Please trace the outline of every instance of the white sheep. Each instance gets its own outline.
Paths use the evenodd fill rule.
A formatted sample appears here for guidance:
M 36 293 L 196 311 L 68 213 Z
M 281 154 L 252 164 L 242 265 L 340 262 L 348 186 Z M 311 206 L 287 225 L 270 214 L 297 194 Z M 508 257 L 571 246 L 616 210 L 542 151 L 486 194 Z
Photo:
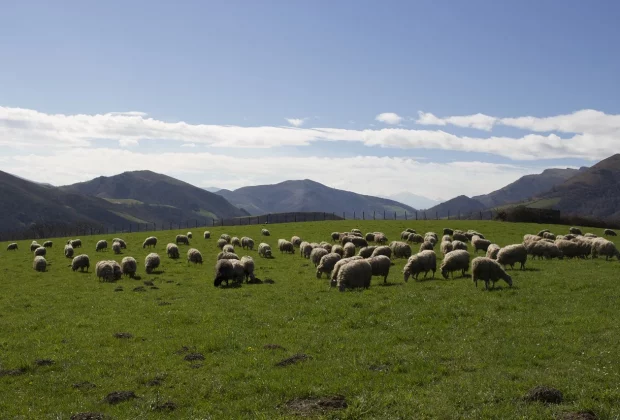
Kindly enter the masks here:
M 269 230 L 263 228 L 262 230 L 261 228 L 261 235 L 264 236 L 270 236 L 270 234 Z
M 227 244 L 222 247 L 222 252 L 233 253 L 235 252 L 233 245 Z
M 240 239 L 237 237 L 232 237 L 231 240 L 231 245 L 239 247 L 243 246 L 242 245 Z
M 117 242 L 120 244 L 121 249 L 125 249 L 127 248 L 126 243 L 123 239 L 119 238 L 114 238 L 112 241 L 112 243 Z
M 387 283 L 387 279 L 391 265 L 391 259 L 383 255 L 379 255 L 379 256 L 367 258 L 366 261 L 368 261 L 371 266 L 373 276 L 382 276 L 384 279 L 384 283 Z
M 352 242 L 348 242 L 344 244 L 343 249 L 344 253 L 343 257 L 347 258 L 351 257 L 355 255 L 356 248 L 354 244 Z
M 615 257 L 620 260 L 620 254 L 616 247 L 614 243 L 610 241 L 603 238 L 598 238 L 592 242 L 592 257 L 605 256 L 606 260 Z
M 419 248 L 419 252 L 421 252 L 427 250 L 433 250 L 434 248 L 434 243 L 429 241 L 426 241 L 422 243 Z
M 333 242 L 339 241 L 340 237 L 340 233 L 338 232 L 332 232 L 331 234 L 331 238 Z
M 254 246 L 254 240 L 248 237 L 242 237 L 241 240 L 241 245 L 243 249 L 253 250 Z
M 441 241 L 442 242 L 452 242 L 452 240 L 451 236 L 447 235 L 443 235 Z
M 43 258 L 46 254 L 46 248 L 42 247 L 39 247 L 34 250 L 34 255 L 37 256 L 43 256 Z
M 604 235 L 607 236 L 617 236 L 617 234 L 614 230 L 610 229 L 606 228 L 608 229 L 604 229 Z
M 47 241 L 43 243 L 43 247 L 48 248 L 52 248 L 53 244 L 53 242 L 51 241 Z
M 96 274 L 99 279 L 105 282 L 112 282 L 118 280 L 122 277 L 122 270 L 120 265 L 116 261 L 112 260 L 101 260 L 96 265 Z
M 495 260 L 497 257 L 497 255 L 499 251 L 501 248 L 499 245 L 495 244 L 491 244 L 487 249 L 486 257 Z
M 546 233 L 550 233 L 550 230 L 546 229 L 542 230 L 537 233 L 537 236 L 542 237 L 540 238 L 544 237 L 545 232 Z
M 291 241 L 290 241 L 295 247 L 299 247 L 300 246 L 302 241 L 300 237 L 298 236 L 292 236 Z
M 35 256 L 33 262 L 33 269 L 40 272 L 44 272 L 46 271 L 47 263 L 46 259 L 42 256 Z
M 143 249 L 149 247 L 155 247 L 157 244 L 157 238 L 153 236 L 149 237 L 147 237 L 143 243 Z
M 313 249 L 311 244 L 305 241 L 302 241 L 300 245 L 300 256 L 304 258 L 310 258 L 310 254 L 312 250 Z
M 546 232 L 544 233 L 543 234 L 543 238 L 546 239 L 555 240 L 557 236 L 550 232 Z
M 221 249 L 228 244 L 226 240 L 221 238 L 217 240 L 216 245 L 217 247 Z
M 118 242 L 113 242 L 112 247 L 113 252 L 116 254 L 120 254 L 121 252 L 121 244 Z
M 408 258 L 412 255 L 412 251 L 410 245 L 404 242 L 396 241 L 392 241 L 389 246 L 392 251 L 393 258 Z
M 221 236 L 220 234 L 220 239 L 222 239 L 226 241 L 226 243 L 230 244 L 232 239 L 230 235 L 226 234 L 222 234 Z
M 374 235 L 374 242 L 379 244 L 383 244 L 387 243 L 388 239 L 386 235 L 384 233 L 380 232 L 376 232 Z
M 579 228 L 575 227 L 570 227 L 569 229 L 569 233 L 576 235 L 582 235 L 582 231 Z
M 452 236 L 453 241 L 459 241 L 465 243 L 469 241 L 469 239 L 465 233 L 459 231 L 455 231 Z
M 370 286 L 372 275 L 372 268 L 369 262 L 363 259 L 351 261 L 347 264 L 343 265 L 340 269 L 337 276 L 337 285 L 339 290 L 343 292 L 348 288 L 369 288 Z
M 424 271 L 424 278 L 426 278 L 429 271 L 432 271 L 432 277 L 434 278 L 437 267 L 436 266 L 436 255 L 434 251 L 430 250 L 425 250 L 414 255 L 408 258 L 408 260 L 403 269 L 404 281 L 407 282 L 410 276 L 417 280 L 420 273 Z
M 468 248 L 467 243 L 459 240 L 453 240 L 452 242 L 452 246 L 453 250 L 463 250 L 467 251 Z
M 82 254 L 73 258 L 71 268 L 72 266 L 72 271 L 77 271 L 78 269 L 82 272 L 83 272 L 85 268 L 87 272 L 88 272 L 90 265 L 90 261 L 88 255 L 84 254 Z
M 96 252 L 102 251 L 107 249 L 108 245 L 107 241 L 105 240 L 99 240 L 96 244 Z
M 508 275 L 499 263 L 492 259 L 484 257 L 478 257 L 473 259 L 471 264 L 472 278 L 477 288 L 477 281 L 482 279 L 485 283 L 485 289 L 488 289 L 489 283 L 491 282 L 493 288 L 497 281 L 501 279 L 505 281 L 508 285 L 512 287 L 512 279 L 510 275 Z
M 362 257 L 356 256 L 348 258 L 342 258 L 338 261 L 337 261 L 332 270 L 330 275 L 331 281 L 330 280 L 331 287 L 333 287 L 337 285 L 337 280 L 338 274 L 342 266 L 343 266 L 353 261 L 362 259 Z
M 514 270 L 514 263 L 520 263 L 520 269 L 525 271 L 525 264 L 527 260 L 527 251 L 523 244 L 513 244 L 501 248 L 497 255 L 497 262 L 503 266 L 510 265 Z
M 166 249 L 167 254 L 169 258 L 176 259 L 180 258 L 180 254 L 179 249 L 177 245 L 173 243 L 168 243 Z
M 453 246 L 452 242 L 444 241 L 442 243 L 441 241 L 440 248 L 442 253 L 445 257 L 445 255 L 453 250 Z
M 369 232 L 364 235 L 365 240 L 368 242 L 373 242 L 375 237 L 375 233 L 373 232 Z
M 332 253 L 336 253 L 340 255 L 342 258 L 344 255 L 344 249 L 342 246 L 338 245 L 333 245 L 331 251 Z
M 32 252 L 34 252 L 37 248 L 41 247 L 41 245 L 35 241 L 33 241 L 30 246 L 31 253 Z
M 388 246 L 383 245 L 385 246 L 377 246 L 373 251 L 370 257 L 374 257 L 380 255 L 384 255 L 388 257 L 389 258 L 391 258 L 392 254 L 392 249 Z
M 211 235 L 210 231 L 204 231 L 203 235 L 204 239 L 210 239 Z
M 260 243 L 258 247 L 258 255 L 264 258 L 272 258 L 272 252 L 271 248 L 268 244 L 264 243 Z
M 192 232 L 187 232 L 186 236 L 190 239 L 194 238 L 193 237 L 193 236 Z
M 335 265 L 341 258 L 340 254 L 334 253 L 328 253 L 322 257 L 317 267 L 316 274 L 317 278 L 321 278 L 322 274 L 325 273 L 329 275 L 333 269 Z
M 243 266 L 246 283 L 250 278 L 253 282 L 255 278 L 254 274 L 255 264 L 253 259 L 249 256 L 243 256 L 240 261 L 241 265 Z
M 454 232 L 453 229 L 447 228 L 443 228 L 443 234 L 446 235 L 450 236 L 453 235 Z
M 550 243 L 546 241 L 537 241 L 524 244 L 528 253 L 531 254 L 534 258 L 536 257 L 548 259 L 556 258 L 563 259 L 563 253 L 555 243 Z
M 72 246 L 68 244 L 66 244 L 64 248 L 64 254 L 66 258 L 72 258 L 74 254 L 74 250 Z
M 489 246 L 490 244 L 491 246 L 491 241 L 487 240 L 488 239 L 483 239 L 477 235 L 473 235 L 471 241 L 472 245 L 474 248 L 474 253 L 475 253 L 479 250 L 486 252 Z
M 281 253 L 287 253 L 294 254 L 295 250 L 293 244 L 289 241 L 287 240 L 281 239 L 279 240 L 278 241 L 278 249 L 279 249 Z
M 580 241 L 556 239 L 555 244 L 566 258 L 584 258 L 591 254 L 591 245 L 589 250 L 588 246 Z
M 358 255 L 364 258 L 368 258 L 372 256 L 373 251 L 378 247 L 376 246 L 367 246 L 369 247 L 364 247 L 359 250 Z
M 424 242 L 424 237 L 416 233 L 409 233 L 406 239 L 408 241 L 406 242 L 415 243 L 420 243 Z
M 18 244 L 16 243 L 11 243 L 7 246 L 7 250 L 18 250 Z
M 321 242 L 319 245 L 320 247 L 324 249 L 330 253 L 332 249 L 332 244 L 325 242 Z
M 74 249 L 78 248 L 81 248 L 82 244 L 81 239 L 73 239 L 75 240 L 71 240 L 68 242 Z
M 195 264 L 201 264 L 202 266 L 203 261 L 201 253 L 196 249 L 194 248 L 190 248 L 187 252 L 187 262 L 189 263 L 191 262 Z
M 178 245 L 178 244 L 182 244 L 189 245 L 189 240 L 188 236 L 179 234 L 180 235 L 176 235 L 175 243 Z
M 145 259 L 145 271 L 148 275 L 152 273 L 154 269 L 158 268 L 160 264 L 160 258 L 158 254 L 156 253 L 149 253 Z
M 464 276 L 469 267 L 470 257 L 469 253 L 465 250 L 458 249 L 446 254 L 440 266 L 440 270 L 443 277 L 446 279 L 448 278 L 448 273 L 453 279 L 453 272 L 457 271 L 461 271 L 463 277 Z
M 237 254 L 236 253 L 224 252 L 220 252 L 217 256 L 216 260 L 226 259 L 230 259 L 239 260 L 239 258 Z
M 312 249 L 310 256 L 310 259 L 316 268 L 318 266 L 322 257 L 328 254 L 328 251 L 324 249 L 319 247 L 320 248 L 316 248 Z
M 121 264 L 121 270 L 123 275 L 128 276 L 132 278 L 134 277 L 137 271 L 137 262 L 133 257 L 127 256 L 122 259 Z

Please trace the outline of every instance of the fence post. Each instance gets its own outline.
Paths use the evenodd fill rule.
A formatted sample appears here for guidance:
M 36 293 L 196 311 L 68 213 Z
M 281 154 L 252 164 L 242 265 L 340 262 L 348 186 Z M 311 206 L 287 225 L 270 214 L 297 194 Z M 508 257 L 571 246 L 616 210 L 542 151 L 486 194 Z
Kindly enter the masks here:
M 385 211 L 384 209 L 383 219 L 385 220 Z
M 363 220 L 365 220 L 365 213 L 363 210 Z

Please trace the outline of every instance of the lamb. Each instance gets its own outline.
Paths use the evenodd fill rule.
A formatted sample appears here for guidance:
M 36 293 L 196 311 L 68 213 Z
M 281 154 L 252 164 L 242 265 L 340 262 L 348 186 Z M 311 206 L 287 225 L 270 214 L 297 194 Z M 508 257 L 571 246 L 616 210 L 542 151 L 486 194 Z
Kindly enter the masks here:
M 546 239 L 555 240 L 557 236 L 550 232 L 544 232 L 543 234 L 543 238 Z
M 615 256 L 620 261 L 620 253 L 617 249 L 614 243 L 610 241 L 603 238 L 599 238 L 593 242 L 592 249 L 592 256 L 597 257 L 598 255 L 605 256 L 606 260 Z
M 221 239 L 220 237 L 216 243 L 217 247 L 221 249 L 223 249 L 224 246 L 228 244 L 225 239 Z
M 178 259 L 180 256 L 179 249 L 177 245 L 173 243 L 168 243 L 166 249 L 167 254 L 169 258 L 174 259 Z
M 204 231 L 203 235 L 204 237 L 204 239 L 210 239 L 211 236 L 210 231 Z
M 367 247 L 361 248 L 359 252 L 358 251 L 358 255 L 364 258 L 370 258 L 373 252 L 377 247 L 378 246 L 369 246 Z
M 7 249 L 8 251 L 13 250 L 18 250 L 18 244 L 16 243 L 10 243 L 7 247 Z
M 132 279 L 134 277 L 137 271 L 137 262 L 133 257 L 127 256 L 122 259 L 121 264 L 121 270 L 123 275 L 128 276 Z
M 230 244 L 232 239 L 230 235 L 226 234 L 222 234 L 221 236 L 220 234 L 220 239 L 222 239 L 226 241 L 226 243 Z
M 237 254 L 236 253 L 224 252 L 220 252 L 217 256 L 217 260 L 226 259 L 230 259 L 239 260 L 239 258 Z
M 121 244 L 118 242 L 113 242 L 112 247 L 113 252 L 118 255 L 119 254 L 121 253 Z
M 187 235 L 188 239 L 192 239 L 193 237 L 193 236 L 192 232 L 187 232 L 186 237 Z
M 409 258 L 412 254 L 411 247 L 407 244 L 408 243 L 395 241 L 390 244 L 390 248 L 392 251 L 392 256 L 395 258 Z
M 505 281 L 512 288 L 512 279 L 510 275 L 508 275 L 499 263 L 492 259 L 484 257 L 478 257 L 473 259 L 471 264 L 472 278 L 477 288 L 478 280 L 483 280 L 485 283 L 485 289 L 488 290 L 489 283 L 491 282 L 493 289 L 496 282 L 501 279 Z
M 295 250 L 293 244 L 289 241 L 281 239 L 282 240 L 278 240 L 278 247 L 281 253 L 287 253 L 294 254 Z
M 143 249 L 147 247 L 155 247 L 157 244 L 157 238 L 152 236 L 147 238 L 146 238 L 144 242 L 143 243 Z
M 348 288 L 369 288 L 372 276 L 372 268 L 369 262 L 361 258 L 360 260 L 352 261 L 342 266 L 338 272 L 337 281 L 338 288 L 342 293 Z
M 114 242 L 118 242 L 120 245 L 121 249 L 125 249 L 127 248 L 126 243 L 123 239 L 118 238 L 114 238 L 112 241 L 114 244 Z
M 270 236 L 270 232 L 266 229 L 262 228 L 264 229 L 261 229 L 261 235 L 264 236 Z
M 379 244 L 383 244 L 387 243 L 388 239 L 385 234 L 381 232 L 377 232 L 374 236 L 374 242 Z
M 342 266 L 343 266 L 353 261 L 358 260 L 362 260 L 362 258 L 358 256 L 353 256 L 355 257 L 346 258 L 342 258 L 338 261 L 337 261 L 332 270 L 330 275 L 331 279 L 330 283 L 331 287 L 333 287 L 337 285 L 337 280 L 339 272 Z
M 303 241 L 300 245 L 300 256 L 304 258 L 310 258 L 310 254 L 312 250 L 313 249 L 311 244 L 305 241 Z
M 604 235 L 607 236 L 617 236 L 616 232 L 614 230 L 610 229 L 604 229 Z
M 514 244 L 503 247 L 499 250 L 497 257 L 497 262 L 503 266 L 510 265 L 513 270 L 514 268 L 514 264 L 518 262 L 521 270 L 525 270 L 525 265 L 527 258 L 527 251 L 523 244 Z
M 331 252 L 334 253 L 338 253 L 342 258 L 344 255 L 344 249 L 342 246 L 338 245 L 333 245 L 332 248 Z
M 250 278 L 253 282 L 255 278 L 254 273 L 255 266 L 254 261 L 251 257 L 247 256 L 243 256 L 240 261 L 240 262 L 243 267 L 246 283 Z
M 475 253 L 479 250 L 486 252 L 488 248 L 491 243 L 489 240 L 480 238 L 478 235 L 473 235 L 475 236 L 472 236 L 471 242 L 474 247 L 474 253 Z
M 501 249 L 499 245 L 495 244 L 492 244 L 487 248 L 486 257 L 494 260 L 497 259 L 497 255 L 500 249 Z
M 79 239 L 73 239 L 75 240 L 71 240 L 68 242 L 74 249 L 77 248 L 81 248 L 82 244 L 81 240 Z
M 424 238 L 420 235 L 415 233 L 409 233 L 407 238 L 407 242 L 416 243 L 420 243 L 424 242 Z
M 465 243 L 469 240 L 467 236 L 463 233 L 461 233 L 457 231 L 455 231 L 452 236 L 453 241 L 459 241 Z
M 33 252 L 38 248 L 42 246 L 35 241 L 33 241 L 30 246 L 31 253 L 32 252 Z
M 421 252 L 427 250 L 432 250 L 434 249 L 434 245 L 433 243 L 429 241 L 425 241 L 420 245 L 419 252 Z
M 116 261 L 110 260 L 101 260 L 96 265 L 96 274 L 100 281 L 108 282 L 112 282 L 120 279 L 122 275 L 122 270 L 120 265 Z
M 242 245 L 240 239 L 237 237 L 232 237 L 231 240 L 231 244 L 234 246 L 241 247 Z
M 154 269 L 158 268 L 160 264 L 160 258 L 158 254 L 156 253 L 149 253 L 145 259 L 145 271 L 148 275 L 152 273 Z
M 194 248 L 190 248 L 187 252 L 187 262 L 189 263 L 191 262 L 195 264 L 201 264 L 202 266 L 203 260 L 201 253 L 198 250 Z
M 349 242 L 345 244 L 344 243 L 343 249 L 344 253 L 343 257 L 348 258 L 354 256 L 356 248 L 354 244 L 350 242 Z
M 234 247 L 232 245 L 228 244 L 227 244 L 223 246 L 222 251 L 223 252 L 234 253 L 235 251 Z
M 71 266 L 72 270 L 72 271 L 76 271 L 79 269 L 82 273 L 83 272 L 85 267 L 87 272 L 88 272 L 90 265 L 89 257 L 85 254 L 81 254 L 73 258 Z
M 242 237 L 241 240 L 241 245 L 243 249 L 253 250 L 254 244 L 254 240 L 248 237 Z
M 529 255 L 530 253 L 534 258 L 537 257 L 541 258 L 550 259 L 556 258 L 563 259 L 563 253 L 555 243 L 550 243 L 546 241 L 527 242 L 528 245 L 523 244 L 526 248 Z
M 449 235 L 449 236 L 453 235 L 454 232 L 453 229 L 447 228 L 443 228 L 443 234 L 445 235 Z
M 387 279 L 391 265 L 391 259 L 385 256 L 382 255 L 378 256 L 365 259 L 370 265 L 372 270 L 372 276 L 380 276 L 384 277 L 384 283 L 387 283 Z
M 333 269 L 336 263 L 341 260 L 341 256 L 336 253 L 328 253 L 322 257 L 317 267 L 316 274 L 317 278 L 321 278 L 323 273 L 329 274 Z
M 403 269 L 404 279 L 406 283 L 411 275 L 416 281 L 420 273 L 424 271 L 424 278 L 426 278 L 429 271 L 432 271 L 432 277 L 434 278 L 437 267 L 436 260 L 436 255 L 434 251 L 430 250 L 425 250 L 409 258 Z
M 467 251 L 467 243 L 459 240 L 453 240 L 452 242 L 452 246 L 453 250 L 463 250 Z
M 52 248 L 53 244 L 53 242 L 51 241 L 47 241 L 43 243 L 43 247 L 48 248 Z
M 299 247 L 300 246 L 302 241 L 300 237 L 298 236 L 292 236 L 291 241 L 290 241 L 295 247 Z
M 44 272 L 46 271 L 47 263 L 46 259 L 42 256 L 35 256 L 33 263 L 33 269 L 40 272 Z
M 222 260 L 218 260 L 215 266 L 215 273 L 214 286 L 217 287 L 221 285 L 225 281 L 227 286 L 232 279 L 234 282 L 238 282 L 242 281 L 244 274 L 243 266 L 236 260 L 220 259 Z
M 316 268 L 319 264 L 322 257 L 328 254 L 328 253 L 325 249 L 321 248 L 315 248 L 311 250 L 310 259 L 312 263 L 313 263 Z
M 333 242 L 339 241 L 340 237 L 340 233 L 338 232 L 332 232 L 331 234 L 331 238 Z
M 64 246 L 64 254 L 66 258 L 72 258 L 74 254 L 74 250 L 72 246 L 68 244 Z
M 447 235 L 443 235 L 441 241 L 442 242 L 452 242 L 452 240 L 451 236 Z
M 386 246 L 377 246 L 374 250 L 371 255 L 371 257 L 374 257 L 380 255 L 384 255 L 388 257 L 389 258 L 391 258 L 392 254 L 392 250 L 390 247 Z
M 433 237 L 436 243 L 438 240 L 438 235 L 434 232 L 427 232 L 426 234 L 425 232 L 425 237 Z
M 37 247 L 39 248 L 35 249 L 34 254 L 36 256 L 45 256 L 46 254 L 46 248 L 42 247 Z
M 453 245 L 451 242 L 445 241 L 440 244 L 440 248 L 443 255 L 445 256 L 445 255 L 453 250 Z
M 189 239 L 186 235 L 182 235 L 178 234 L 180 235 L 176 235 L 175 243 L 178 245 L 179 244 L 184 244 L 189 246 Z
M 271 248 L 268 244 L 264 243 L 260 243 L 258 247 L 258 255 L 264 258 L 272 258 L 272 252 Z
M 448 273 L 453 279 L 453 272 L 457 271 L 461 271 L 462 276 L 464 276 L 469 267 L 470 258 L 469 253 L 465 250 L 458 249 L 446 254 L 441 264 L 440 268 L 442 276 L 446 279 L 448 278 Z
M 570 227 L 569 229 L 569 233 L 576 235 L 582 235 L 582 231 L 579 228 L 575 227 Z

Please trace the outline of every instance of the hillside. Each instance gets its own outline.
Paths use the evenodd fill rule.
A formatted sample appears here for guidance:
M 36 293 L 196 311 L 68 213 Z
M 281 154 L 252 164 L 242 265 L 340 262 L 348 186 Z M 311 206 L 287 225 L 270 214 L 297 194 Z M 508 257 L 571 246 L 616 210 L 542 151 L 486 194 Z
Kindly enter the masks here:
M 420 209 L 426 209 L 434 206 L 441 203 L 441 201 L 434 200 L 426 197 L 408 192 L 401 192 L 396 194 L 381 196 L 380 197 L 396 201 L 407 205 L 413 208 Z
M 485 207 L 490 208 L 523 201 L 540 194 L 548 191 L 554 187 L 561 184 L 572 177 L 587 169 L 585 167 L 578 170 L 569 168 L 563 169 L 546 169 L 540 174 L 527 175 L 520 178 L 516 181 L 500 189 L 485 195 L 475 196 L 471 198 L 482 203 Z
M 440 218 L 449 216 L 456 218 L 460 214 L 461 216 L 468 215 L 473 212 L 483 211 L 488 207 L 476 200 L 463 195 L 461 195 L 430 208 L 426 210 L 427 217 L 436 217 L 436 215 Z
M 369 213 L 397 212 L 401 214 L 405 212 L 411 213 L 416 212 L 414 208 L 392 200 L 359 194 L 348 191 L 331 188 L 319 183 L 307 179 L 305 180 L 290 180 L 278 184 L 244 187 L 233 191 L 220 189 L 217 193 L 235 205 L 255 215 L 278 212 L 334 212 L 338 214 L 345 212 L 350 215 L 354 210 L 359 215 L 363 212 Z

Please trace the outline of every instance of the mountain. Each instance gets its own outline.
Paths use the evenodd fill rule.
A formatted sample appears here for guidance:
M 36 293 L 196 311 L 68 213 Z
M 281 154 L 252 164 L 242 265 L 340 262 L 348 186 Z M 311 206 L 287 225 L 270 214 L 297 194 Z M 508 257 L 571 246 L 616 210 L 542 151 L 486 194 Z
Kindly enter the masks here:
M 426 209 L 436 205 L 440 203 L 440 201 L 435 200 L 408 192 L 399 192 L 401 193 L 394 194 L 387 196 L 380 196 L 380 197 L 393 200 L 407 205 L 417 209 Z
M 219 191 L 220 189 L 221 191 L 221 188 L 215 187 L 206 187 L 203 189 L 209 192 L 215 193 Z
M 526 200 L 537 195 L 548 191 L 555 186 L 559 185 L 588 168 L 582 167 L 580 170 L 568 168 L 564 169 L 546 169 L 540 174 L 527 175 L 520 178 L 516 181 L 500 189 L 485 195 L 474 196 L 472 198 L 482 203 L 485 207 L 490 208 L 500 206 L 511 203 L 515 203 Z
M 358 194 L 348 191 L 331 188 L 314 181 L 306 179 L 307 180 L 291 180 L 276 184 L 244 187 L 233 191 L 224 189 L 216 192 L 235 205 L 254 215 L 281 212 L 326 212 L 340 214 L 345 211 L 348 215 L 355 211 L 359 216 L 364 211 L 368 217 L 373 211 L 383 216 L 383 212 L 414 213 L 415 209 L 407 205 L 392 200 L 371 196 Z
M 437 205 L 426 210 L 426 214 L 428 218 L 435 218 L 437 215 L 439 218 L 451 216 L 455 218 L 459 216 L 459 213 L 462 216 L 469 215 L 470 213 L 485 210 L 487 207 L 479 201 L 464 195 L 462 195 Z

